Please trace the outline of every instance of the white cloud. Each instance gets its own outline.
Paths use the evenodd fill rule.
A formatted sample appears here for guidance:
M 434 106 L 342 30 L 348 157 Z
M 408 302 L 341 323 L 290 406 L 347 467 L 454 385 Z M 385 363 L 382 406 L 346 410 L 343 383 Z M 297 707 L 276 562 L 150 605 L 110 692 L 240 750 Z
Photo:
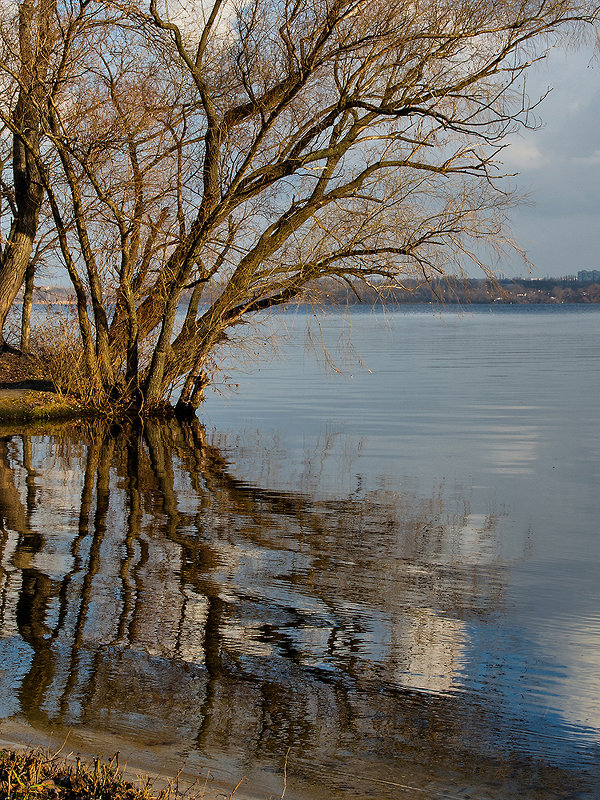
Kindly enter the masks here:
M 509 171 L 518 171 L 518 172 L 535 169 L 539 169 L 548 163 L 548 158 L 542 152 L 536 143 L 522 137 L 518 137 L 510 142 L 503 155 L 503 161 L 505 168 Z
M 592 154 L 588 156 L 578 157 L 580 156 L 574 156 L 572 159 L 573 163 L 584 166 L 600 166 L 600 147 L 599 149 L 594 150 Z

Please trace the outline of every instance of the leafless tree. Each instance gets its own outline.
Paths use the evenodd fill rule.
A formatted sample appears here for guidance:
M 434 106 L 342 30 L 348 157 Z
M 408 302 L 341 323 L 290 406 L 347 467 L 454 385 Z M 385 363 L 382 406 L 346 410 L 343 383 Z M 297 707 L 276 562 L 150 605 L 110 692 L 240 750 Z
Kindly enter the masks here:
M 89 38 L 77 82 L 63 82 L 49 101 L 43 123 L 49 149 L 42 174 L 66 265 L 76 293 L 86 368 L 105 397 L 148 413 L 158 410 L 175 386 L 181 388 L 177 409 L 182 413 L 194 412 L 210 379 L 215 349 L 228 339 L 232 327 L 271 307 L 289 302 L 323 279 L 345 281 L 354 292 L 364 284 L 382 289 L 416 276 L 424 279 L 461 270 L 469 258 L 484 267 L 483 245 L 507 243 L 504 217 L 513 199 L 502 181 L 501 153 L 509 133 L 529 120 L 530 101 L 523 86 L 527 68 L 561 38 L 596 20 L 597 4 L 576 0 L 293 0 L 197 3 L 175 7 L 166 0 L 150 0 L 150 6 L 116 4 L 101 7 L 104 22 Z
M 0 287 L 0 347 L 6 348 L 3 334 L 6 317 L 22 284 L 25 292 L 22 338 L 26 350 L 29 336 L 27 306 L 30 302 L 36 263 L 51 248 L 49 244 L 56 236 L 47 223 L 51 213 L 44 208 L 47 162 L 53 156 L 47 137 L 49 111 L 73 80 L 78 79 L 84 66 L 82 55 L 85 51 L 87 32 L 107 19 L 102 7 L 87 0 L 74 2 L 58 0 L 22 0 L 12 3 L 8 0 L 2 4 L 2 21 L 0 25 Z
M 22 0 L 14 9 L 2 31 L 2 81 L 3 85 L 1 114 L 5 125 L 4 135 L 8 135 L 11 141 L 10 158 L 12 162 L 11 181 L 1 183 L 2 194 L 11 217 L 9 230 L 0 252 L 0 345 L 4 345 L 2 330 L 6 316 L 23 281 L 33 248 L 44 193 L 38 165 L 31 152 L 39 149 L 44 103 L 55 40 L 56 0 Z M 3 4 L 2 12 L 8 12 L 7 4 Z

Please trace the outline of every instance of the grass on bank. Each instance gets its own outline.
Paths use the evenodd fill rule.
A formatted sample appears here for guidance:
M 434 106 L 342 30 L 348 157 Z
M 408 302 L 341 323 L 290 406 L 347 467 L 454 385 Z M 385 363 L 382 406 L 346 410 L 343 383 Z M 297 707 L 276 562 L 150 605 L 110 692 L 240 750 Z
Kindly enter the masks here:
M 177 776 L 162 790 L 154 792 L 149 778 L 132 781 L 125 778 L 124 769 L 119 767 L 118 754 L 108 763 L 95 758 L 92 764 L 86 764 L 78 757 L 73 760 L 39 749 L 26 751 L 3 748 L 0 752 L 0 800 L 173 800 L 184 797 L 188 800 L 204 800 L 207 780 L 203 784 L 195 784 L 182 791 Z M 232 799 L 240 781 L 228 798 Z
M 31 390 L 13 396 L 0 392 L 0 421 L 21 421 L 28 422 L 66 418 L 81 414 L 82 410 L 78 405 L 66 398 L 46 392 Z

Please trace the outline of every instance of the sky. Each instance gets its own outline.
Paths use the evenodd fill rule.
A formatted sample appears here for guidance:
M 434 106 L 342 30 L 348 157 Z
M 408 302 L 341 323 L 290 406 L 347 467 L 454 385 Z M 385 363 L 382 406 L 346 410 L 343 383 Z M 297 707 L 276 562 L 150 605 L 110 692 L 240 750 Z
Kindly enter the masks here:
M 590 47 L 576 51 L 554 50 L 546 60 L 532 67 L 528 82 L 530 97 L 541 95 L 550 86 L 552 90 L 536 113 L 543 127 L 533 131 L 523 131 L 513 138 L 503 157 L 508 172 L 519 172 L 514 182 L 519 193 L 527 193 L 529 203 L 512 211 L 512 230 L 515 238 L 535 266 L 532 277 L 559 276 L 576 273 L 582 269 L 600 269 L 600 59 Z M 508 277 L 529 275 L 518 257 L 509 255 L 501 268 Z

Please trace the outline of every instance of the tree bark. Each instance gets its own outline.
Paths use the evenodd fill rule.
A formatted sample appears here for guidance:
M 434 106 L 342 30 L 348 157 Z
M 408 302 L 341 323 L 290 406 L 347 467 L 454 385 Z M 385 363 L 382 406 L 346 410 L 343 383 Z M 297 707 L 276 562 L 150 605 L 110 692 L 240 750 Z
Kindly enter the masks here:
M 209 379 L 207 374 L 202 368 L 201 363 L 188 373 L 185 384 L 175 408 L 175 412 L 178 417 L 183 419 L 194 416 L 198 408 L 204 399 L 204 390 L 209 383 Z
M 31 323 L 31 316 L 33 300 L 35 269 L 34 263 L 30 262 L 27 267 L 25 277 L 22 309 L 21 324 L 21 338 L 20 347 L 22 352 L 26 354 L 29 350 Z
M 37 212 L 34 219 L 21 220 L 13 224 L 9 241 L 0 266 L 0 348 L 6 347 L 3 332 L 6 319 L 18 292 L 23 282 L 33 247 L 34 236 L 37 225 Z

